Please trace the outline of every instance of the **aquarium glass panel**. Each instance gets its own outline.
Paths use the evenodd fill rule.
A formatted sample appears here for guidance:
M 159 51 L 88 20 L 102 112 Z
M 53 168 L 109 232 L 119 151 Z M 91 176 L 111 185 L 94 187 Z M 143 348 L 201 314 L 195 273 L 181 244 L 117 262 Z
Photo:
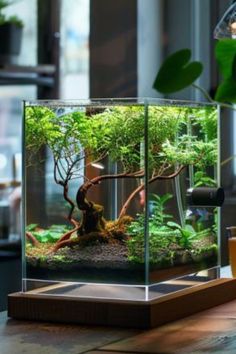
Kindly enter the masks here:
M 218 189 L 219 183 L 219 177 L 217 171 L 218 152 L 217 135 L 218 112 L 216 107 L 174 102 L 170 105 L 158 105 L 150 103 L 148 109 L 148 211 L 149 247 L 149 283 L 153 284 L 194 273 L 217 266 L 218 262 L 218 219 L 217 206 L 220 201 L 222 191 Z M 184 286 L 178 282 L 178 286 L 173 285 L 173 290 Z M 170 288 L 170 282 L 167 286 L 162 284 L 162 289 Z M 213 193 L 219 200 L 212 201 Z M 137 240 L 137 234 L 132 237 Z
M 217 201 L 219 188 L 217 133 L 218 110 L 217 106 L 155 99 L 106 99 L 79 101 L 40 101 L 24 102 L 24 214 L 23 291 L 45 295 L 93 297 L 132 300 L 149 300 L 215 278 L 218 261 L 218 224 Z

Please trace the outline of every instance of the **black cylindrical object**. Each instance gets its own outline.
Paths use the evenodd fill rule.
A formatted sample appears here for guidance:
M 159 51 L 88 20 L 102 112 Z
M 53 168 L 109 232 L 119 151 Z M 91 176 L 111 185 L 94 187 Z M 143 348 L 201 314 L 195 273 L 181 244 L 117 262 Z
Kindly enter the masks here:
M 224 201 L 224 192 L 223 188 L 219 187 L 220 188 L 203 187 L 199 187 L 197 188 L 189 189 L 187 192 L 187 197 L 189 205 L 194 206 L 201 206 L 218 207 L 222 206 L 222 205 Z

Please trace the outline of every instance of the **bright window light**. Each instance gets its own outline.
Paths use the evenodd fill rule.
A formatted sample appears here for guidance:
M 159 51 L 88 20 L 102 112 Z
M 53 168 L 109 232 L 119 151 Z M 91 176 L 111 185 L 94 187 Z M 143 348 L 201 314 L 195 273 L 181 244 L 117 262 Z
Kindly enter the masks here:
M 4 169 L 5 168 L 7 164 L 7 160 L 6 155 L 5 155 L 1 153 L 0 154 L 0 169 Z

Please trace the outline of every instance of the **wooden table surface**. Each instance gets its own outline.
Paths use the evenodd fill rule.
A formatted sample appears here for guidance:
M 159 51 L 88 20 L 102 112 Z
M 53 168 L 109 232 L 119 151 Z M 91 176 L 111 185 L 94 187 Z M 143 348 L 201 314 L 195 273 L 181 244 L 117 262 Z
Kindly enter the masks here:
M 211 353 L 232 354 L 236 354 L 236 300 L 203 312 L 163 326 L 150 330 L 145 331 L 128 329 L 99 327 L 30 322 L 28 321 L 18 321 L 7 318 L 6 312 L 0 313 L 0 353 L 3 354 L 47 354 L 77 354 L 81 353 L 94 354 L 113 354 L 144 353 L 149 354 L 153 353 L 172 354 L 184 353 L 189 354 L 193 353 L 202 354 Z

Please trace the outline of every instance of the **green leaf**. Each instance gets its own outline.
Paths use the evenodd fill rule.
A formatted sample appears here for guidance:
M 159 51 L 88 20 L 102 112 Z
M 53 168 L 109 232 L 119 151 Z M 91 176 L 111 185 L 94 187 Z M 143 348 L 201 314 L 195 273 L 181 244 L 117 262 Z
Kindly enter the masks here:
M 224 39 L 226 40 L 221 40 L 217 42 L 215 49 L 215 54 L 220 70 L 222 74 L 225 79 L 232 77 L 232 76 L 236 74 L 234 73 L 233 72 L 235 68 L 236 45 L 236 43 L 235 39 Z
M 182 49 L 169 56 L 164 62 L 161 67 L 153 84 L 153 88 L 162 93 L 172 93 L 183 89 L 187 87 L 193 83 L 201 74 L 203 69 L 203 65 L 199 62 L 189 62 L 191 57 L 191 51 L 188 49 Z
M 169 221 L 168 223 L 167 221 L 167 226 L 169 226 L 171 228 L 177 229 L 181 230 L 182 228 L 180 225 L 175 222 Z
M 215 100 L 219 102 L 223 102 L 236 103 L 236 81 L 231 77 L 227 79 L 223 81 L 224 82 L 220 84 L 218 88 L 215 96 Z
M 236 54 L 235 54 L 232 65 L 232 77 L 236 82 Z
M 63 233 L 67 231 L 68 230 L 70 229 L 65 225 L 55 224 L 56 225 L 51 225 L 49 229 L 51 233 L 52 232 Z
M 37 224 L 28 224 L 30 225 L 26 226 L 26 231 L 31 231 L 35 230 L 35 228 L 39 225 Z
M 48 235 L 48 240 L 51 242 L 57 241 L 62 235 L 62 233 L 58 232 L 53 232 L 51 231 Z
M 173 195 L 169 193 L 167 193 L 162 196 L 160 198 L 161 203 L 164 204 L 169 200 L 173 198 Z
M 185 227 L 185 229 L 194 234 L 195 234 L 195 231 L 192 225 L 186 224 Z

